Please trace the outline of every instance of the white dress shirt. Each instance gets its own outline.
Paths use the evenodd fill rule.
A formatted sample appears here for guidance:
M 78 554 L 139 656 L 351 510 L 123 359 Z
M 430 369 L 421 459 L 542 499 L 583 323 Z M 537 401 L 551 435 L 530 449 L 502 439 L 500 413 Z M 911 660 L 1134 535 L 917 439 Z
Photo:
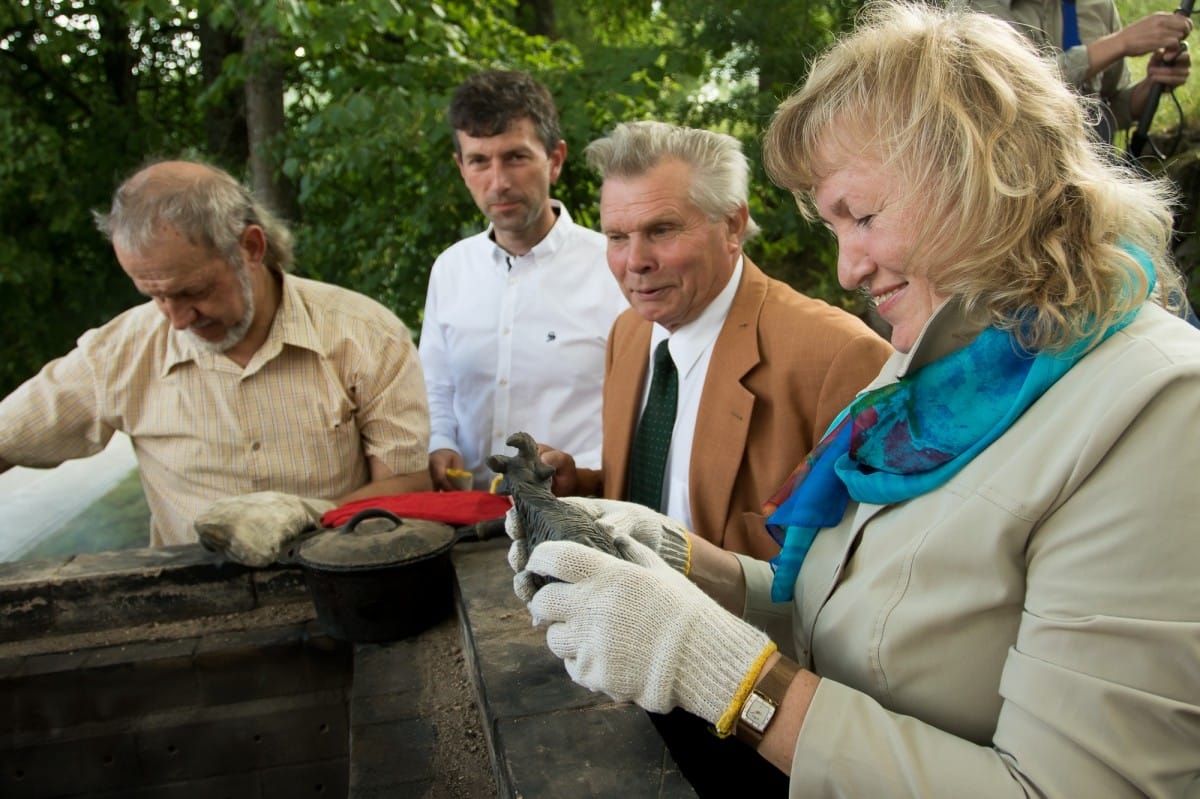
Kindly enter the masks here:
M 660 341 L 669 337 L 668 348 L 678 373 L 678 394 L 676 415 L 665 471 L 664 485 L 665 501 L 663 513 L 683 523 L 687 529 L 692 529 L 689 477 L 695 426 L 705 381 L 714 346 L 733 302 L 742 273 L 742 260 L 740 256 L 729 282 L 695 320 L 681 327 L 672 334 L 656 322 L 653 328 L 648 356 L 651 360 L 642 403 L 644 409 L 653 370 L 652 355 Z
M 495 474 L 484 463 L 492 453 L 513 454 L 504 441 L 513 433 L 524 430 L 540 442 L 572 454 L 580 468 L 600 468 L 602 391 L 607 336 L 615 317 L 629 305 L 607 266 L 605 237 L 575 224 L 562 204 L 552 201 L 559 218 L 547 236 L 524 256 L 510 255 L 492 240 L 492 228 L 454 244 L 438 257 L 431 271 L 419 345 L 428 393 L 431 421 L 430 452 L 447 448 L 460 452 L 478 490 L 487 488 Z

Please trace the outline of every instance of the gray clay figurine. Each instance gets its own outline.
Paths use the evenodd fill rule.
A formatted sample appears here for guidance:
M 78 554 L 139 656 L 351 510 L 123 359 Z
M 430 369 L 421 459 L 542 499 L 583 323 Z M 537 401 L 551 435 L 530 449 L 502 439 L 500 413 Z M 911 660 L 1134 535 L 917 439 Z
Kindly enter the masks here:
M 623 557 L 623 553 L 614 544 L 610 535 L 599 529 L 592 518 L 574 505 L 560 501 L 551 491 L 551 480 L 555 469 L 539 459 L 536 441 L 527 432 L 516 432 L 506 440 L 506 444 L 518 450 L 516 456 L 493 454 L 486 459 L 490 469 L 504 476 L 496 489 L 499 494 L 510 495 L 522 526 L 530 553 L 542 542 L 548 540 L 570 540 L 582 543 L 618 557 Z M 540 575 L 533 575 L 534 584 L 539 588 L 546 582 Z

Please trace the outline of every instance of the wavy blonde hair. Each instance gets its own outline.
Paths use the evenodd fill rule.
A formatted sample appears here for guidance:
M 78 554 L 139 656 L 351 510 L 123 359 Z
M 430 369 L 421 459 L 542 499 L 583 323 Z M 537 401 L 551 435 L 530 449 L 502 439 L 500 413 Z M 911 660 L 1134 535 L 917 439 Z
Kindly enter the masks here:
M 847 159 L 865 159 L 899 177 L 914 215 L 915 246 L 905 268 L 924 276 L 939 295 L 958 297 L 975 319 L 1013 332 L 1028 349 L 1054 351 L 1093 345 L 1097 334 L 1138 306 L 1148 294 L 1147 277 L 1126 248 L 1132 244 L 1149 255 L 1157 275 L 1156 301 L 1169 306 L 1181 305 L 1182 282 L 1169 251 L 1174 190 L 1164 182 L 1149 180 L 1118 164 L 1111 149 L 1089 136 L 1088 105 L 1062 82 L 1055 67 L 1005 22 L 958 7 L 934 7 L 907 1 L 868 4 L 854 32 L 818 57 L 803 87 L 781 103 L 764 137 L 764 164 L 774 182 L 792 191 L 805 218 L 816 219 L 814 188 Z

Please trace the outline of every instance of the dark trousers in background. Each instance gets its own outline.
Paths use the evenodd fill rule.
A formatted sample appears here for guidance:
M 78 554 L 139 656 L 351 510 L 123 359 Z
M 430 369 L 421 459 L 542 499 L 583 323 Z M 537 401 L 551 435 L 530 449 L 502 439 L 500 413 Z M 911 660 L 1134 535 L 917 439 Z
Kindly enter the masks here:
M 702 799 L 732 799 L 743 796 L 764 799 L 787 797 L 789 780 L 785 774 L 760 756 L 750 746 L 732 737 L 720 739 L 703 719 L 678 708 L 667 714 L 648 713 L 681 772 Z

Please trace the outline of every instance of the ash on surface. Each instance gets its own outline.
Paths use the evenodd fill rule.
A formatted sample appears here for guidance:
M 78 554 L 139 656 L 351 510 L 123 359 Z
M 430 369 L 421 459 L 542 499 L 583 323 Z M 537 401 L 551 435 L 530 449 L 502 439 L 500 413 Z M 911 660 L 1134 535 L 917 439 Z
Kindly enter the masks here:
M 434 773 L 442 775 L 425 799 L 495 799 L 498 794 L 488 752 L 488 743 L 483 730 L 481 714 L 465 659 L 461 629 L 458 618 L 452 616 L 422 634 L 424 639 L 416 667 L 421 669 L 424 688 L 420 701 L 422 715 L 432 720 L 437 730 L 433 758 Z

